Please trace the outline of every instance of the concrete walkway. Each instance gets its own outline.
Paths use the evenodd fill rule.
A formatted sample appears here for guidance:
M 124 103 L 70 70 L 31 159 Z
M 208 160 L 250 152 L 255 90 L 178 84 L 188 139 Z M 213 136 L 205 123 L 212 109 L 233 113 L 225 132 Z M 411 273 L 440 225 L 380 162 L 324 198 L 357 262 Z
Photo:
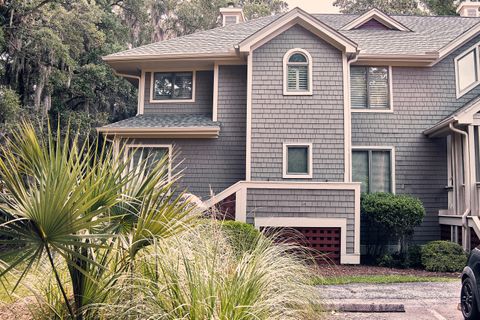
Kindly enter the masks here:
M 404 304 L 406 313 L 332 313 L 327 316 L 327 320 L 361 319 L 378 320 L 382 319 L 407 320 L 463 320 L 461 312 L 457 310 L 461 286 L 460 280 L 453 282 L 429 283 L 376 284 L 357 284 L 322 286 L 318 287 L 327 304 L 369 304 L 373 303 L 378 304 Z

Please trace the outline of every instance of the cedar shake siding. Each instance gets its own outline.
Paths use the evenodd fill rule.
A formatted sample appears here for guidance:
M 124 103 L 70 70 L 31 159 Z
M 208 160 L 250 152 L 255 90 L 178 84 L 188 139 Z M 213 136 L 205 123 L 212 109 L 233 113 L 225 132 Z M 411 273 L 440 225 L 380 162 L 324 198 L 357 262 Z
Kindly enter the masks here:
M 196 71 L 195 96 L 195 102 L 178 102 L 181 100 L 171 103 L 166 102 L 156 103 L 150 102 L 151 94 L 150 90 L 152 84 L 150 71 L 145 73 L 145 93 L 144 114 L 201 114 L 212 113 L 213 97 L 213 71 Z M 160 69 L 158 72 L 162 72 Z
M 253 52 L 252 121 L 252 135 L 251 164 L 252 180 L 263 181 L 282 181 L 283 149 L 283 142 L 313 143 L 313 181 L 321 182 L 330 181 L 341 182 L 344 178 L 344 110 L 342 53 L 338 50 L 300 26 L 293 26 Z M 286 52 L 295 48 L 300 48 L 309 52 L 313 61 L 313 96 L 283 96 L 283 59 Z
M 247 221 L 253 222 L 254 217 L 297 217 L 320 218 L 343 218 L 347 219 L 347 254 L 354 252 L 354 240 L 355 234 L 354 230 L 355 216 L 355 194 L 353 190 L 310 190 L 292 189 L 288 190 L 284 189 L 249 189 L 247 192 Z
M 198 196 L 205 200 L 210 197 L 210 188 L 215 194 L 220 192 L 238 181 L 245 180 L 246 106 L 246 66 L 220 66 L 219 75 L 218 121 L 222 123 L 219 138 L 215 139 L 137 139 L 135 143 L 156 144 L 173 144 L 179 153 L 173 166 L 177 166 L 177 171 L 182 170 L 182 178 L 178 187 Z M 158 113 L 165 109 L 170 111 L 180 107 L 176 104 L 155 104 Z M 205 77 L 212 72 L 197 72 L 197 77 Z M 197 94 L 201 93 L 197 86 Z M 210 103 L 210 113 L 212 107 Z
M 427 214 L 422 225 L 415 232 L 414 239 L 419 242 L 423 242 L 440 239 L 440 227 L 438 217 L 439 210 L 447 208 L 447 167 L 446 138 L 428 139 L 422 132 L 435 124 L 455 111 L 480 94 L 480 85 L 457 100 L 454 61 L 455 57 L 480 41 L 480 37 L 476 37 L 431 68 L 393 67 L 392 81 L 393 85 L 393 113 L 352 113 L 352 146 L 395 146 L 396 184 L 396 194 L 410 194 L 420 198 L 424 204 Z

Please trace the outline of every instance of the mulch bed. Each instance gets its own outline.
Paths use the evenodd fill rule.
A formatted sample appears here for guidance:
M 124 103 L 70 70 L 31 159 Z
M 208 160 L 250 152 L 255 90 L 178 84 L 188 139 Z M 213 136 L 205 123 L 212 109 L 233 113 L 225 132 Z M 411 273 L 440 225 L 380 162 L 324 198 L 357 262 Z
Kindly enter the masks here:
M 398 269 L 374 266 L 360 265 L 319 265 L 318 270 L 319 274 L 324 277 L 354 276 L 365 275 L 409 275 L 421 277 L 441 277 L 460 278 L 461 273 L 432 272 L 423 270 L 411 269 Z

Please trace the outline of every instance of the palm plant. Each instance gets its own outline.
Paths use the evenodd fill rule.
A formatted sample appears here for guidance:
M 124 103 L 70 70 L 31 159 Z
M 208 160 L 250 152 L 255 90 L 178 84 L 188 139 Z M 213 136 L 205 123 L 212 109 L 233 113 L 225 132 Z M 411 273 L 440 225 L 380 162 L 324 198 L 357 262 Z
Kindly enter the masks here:
M 2 195 L 0 230 L 0 242 L 6 249 L 0 253 L 0 265 L 4 266 L 0 273 L 0 279 L 13 270 L 22 270 L 17 284 L 23 280 L 26 275 L 46 258 L 54 275 L 69 315 L 73 319 L 84 319 L 92 310 L 86 306 L 104 301 L 108 294 L 100 288 L 116 282 L 116 274 L 131 268 L 136 254 L 160 238 L 170 236 L 180 231 L 190 222 L 194 207 L 182 199 L 182 195 L 173 190 L 173 183 L 178 177 L 166 179 L 166 157 L 147 170 L 146 160 L 133 170 L 128 170 L 129 157 L 125 158 L 122 151 L 118 155 L 97 139 L 92 143 L 79 144 L 77 135 L 61 138 L 60 127 L 55 133 L 50 130 L 40 139 L 31 123 L 24 122 L 0 150 L 0 178 L 4 184 Z M 62 281 L 58 268 L 58 262 L 68 267 L 69 282 Z M 73 288 L 73 305 L 67 288 Z

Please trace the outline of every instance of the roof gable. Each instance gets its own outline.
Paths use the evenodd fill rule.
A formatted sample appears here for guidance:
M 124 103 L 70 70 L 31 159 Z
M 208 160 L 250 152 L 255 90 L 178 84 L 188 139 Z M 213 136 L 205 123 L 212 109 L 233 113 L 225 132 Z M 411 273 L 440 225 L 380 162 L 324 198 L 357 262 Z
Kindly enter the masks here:
M 369 22 L 373 20 L 385 26 L 387 29 L 401 31 L 412 31 L 401 23 L 395 19 L 389 16 L 383 12 L 377 9 L 373 9 L 361 15 L 344 26 L 340 30 L 346 31 L 360 28 Z
M 262 45 L 294 25 L 299 25 L 331 44 L 335 47 L 347 53 L 357 53 L 357 45 L 356 43 L 340 33 L 299 8 L 295 8 L 261 29 L 239 43 L 239 50 L 242 52 L 248 52 Z

